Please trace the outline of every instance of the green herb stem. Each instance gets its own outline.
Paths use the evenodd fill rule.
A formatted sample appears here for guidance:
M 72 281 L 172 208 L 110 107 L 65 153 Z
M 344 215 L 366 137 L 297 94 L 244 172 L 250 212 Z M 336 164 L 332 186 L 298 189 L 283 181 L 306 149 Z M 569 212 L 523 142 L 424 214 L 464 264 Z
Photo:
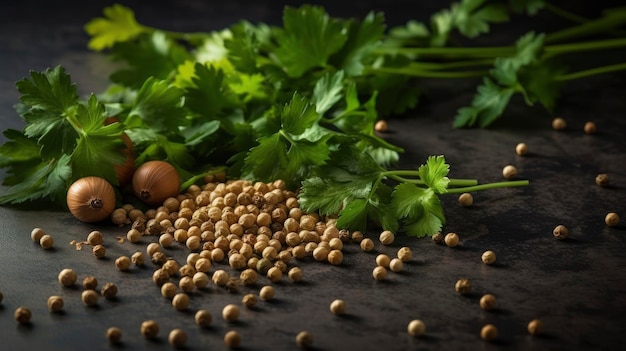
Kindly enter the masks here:
M 578 79 L 587 77 L 595 75 L 604 74 L 617 71 L 626 70 L 626 62 L 617 64 L 598 67 L 571 73 L 565 74 L 555 77 L 555 81 L 566 81 Z
M 448 71 L 450 72 L 433 71 L 418 69 L 408 66 L 409 67 L 397 68 L 391 67 L 369 68 L 364 70 L 364 74 L 373 73 L 378 73 L 397 74 L 416 77 L 429 78 L 436 78 L 449 79 L 478 77 L 483 76 L 489 72 L 485 70 L 477 71 Z
M 579 25 L 551 33 L 546 35 L 545 40 L 546 43 L 550 43 L 588 36 L 612 30 L 618 28 L 626 23 L 626 11 L 624 11 L 599 18 L 599 19 L 587 21 Z
M 626 38 L 620 38 L 616 39 L 597 40 L 565 44 L 554 45 L 550 45 L 543 47 L 547 55 L 552 56 L 560 54 L 572 53 L 576 52 L 589 51 L 611 49 L 615 48 L 626 47 Z
M 383 172 L 384 175 L 389 177 L 399 179 L 403 182 L 409 182 L 415 184 L 425 184 L 421 179 L 410 179 L 403 176 L 413 176 L 418 177 L 420 173 L 416 170 L 391 170 Z M 449 180 L 449 186 L 458 187 L 463 187 L 479 185 L 476 179 L 471 179 L 453 178 Z
M 562 8 L 547 2 L 545 3 L 544 4 L 544 8 L 549 11 L 556 15 L 573 22 L 578 23 L 584 23 L 588 21 L 588 19 L 566 10 Z
M 530 182 L 527 180 L 521 180 L 517 181 L 509 181 L 490 183 L 473 186 L 462 187 L 458 188 L 448 188 L 446 193 L 455 194 L 467 192 L 472 192 L 486 190 L 499 188 L 514 187 L 527 186 Z
M 392 48 L 380 48 L 374 51 L 375 54 L 399 54 L 414 55 L 428 57 L 452 57 L 456 59 L 469 58 L 493 58 L 501 56 L 509 56 L 515 53 L 515 46 L 494 46 L 492 47 L 414 47 Z

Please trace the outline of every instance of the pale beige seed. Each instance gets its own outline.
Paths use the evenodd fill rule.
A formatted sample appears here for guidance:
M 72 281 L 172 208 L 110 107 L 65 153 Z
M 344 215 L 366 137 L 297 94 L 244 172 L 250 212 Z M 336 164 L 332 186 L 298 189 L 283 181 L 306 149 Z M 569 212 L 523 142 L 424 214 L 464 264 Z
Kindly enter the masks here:
M 605 217 L 605 222 L 607 226 L 611 227 L 616 226 L 619 224 L 620 218 L 618 214 L 613 212 L 609 212 Z
M 159 287 L 169 281 L 170 277 L 169 273 L 166 270 L 162 269 L 158 269 L 153 272 L 152 278 L 154 283 Z
M 398 250 L 397 255 L 397 257 L 404 262 L 407 262 L 411 260 L 413 256 L 413 253 L 411 248 L 407 247 L 402 247 Z
M 76 283 L 77 279 L 77 274 L 73 269 L 69 268 L 64 268 L 66 269 L 61 270 L 59 274 L 58 275 L 58 280 L 60 284 L 66 287 L 68 287 L 72 286 Z
M 407 326 L 407 331 L 409 335 L 416 337 L 422 336 L 425 333 L 426 327 L 423 321 L 418 319 L 416 319 L 410 321 Z
M 496 262 L 496 255 L 494 251 L 488 250 L 483 253 L 481 257 L 482 262 L 488 265 L 490 265 Z
M 265 301 L 272 300 L 275 296 L 275 288 L 269 285 L 266 285 L 261 288 L 259 294 L 260 299 Z
M 518 156 L 523 156 L 527 154 L 528 152 L 528 148 L 527 144 L 523 143 L 520 143 L 516 145 L 515 151 Z
M 95 306 L 98 302 L 99 297 L 98 293 L 94 290 L 84 290 L 81 294 L 81 299 L 84 304 L 88 306 Z
M 360 231 L 354 231 L 353 233 L 352 231 L 351 237 L 352 241 L 353 241 L 356 243 L 361 243 L 361 242 L 364 238 L 364 234 Z
M 122 332 L 120 328 L 116 327 L 109 327 L 106 332 L 106 337 L 109 342 L 113 344 L 119 344 L 121 341 L 122 336 Z
M 242 339 L 241 335 L 238 331 L 232 330 L 229 331 L 224 334 L 224 343 L 227 347 L 235 349 L 240 347 Z
M 150 243 L 146 248 L 146 252 L 148 256 L 152 257 L 156 252 L 161 252 L 161 248 L 159 244 L 157 243 Z
M 563 225 L 557 225 L 553 230 L 553 235 L 556 239 L 563 240 L 569 237 L 569 230 Z
M 591 135 L 589 134 L 594 134 L 597 132 L 597 128 L 595 123 L 591 121 L 589 121 L 585 123 L 583 129 L 585 134 Z
M 313 251 L 313 256 L 316 261 L 323 261 L 327 260 L 330 250 L 327 248 L 323 246 L 317 246 Z
M 312 347 L 313 343 L 314 343 L 314 339 L 311 333 L 307 331 L 300 331 L 296 336 L 296 343 L 298 347 L 305 349 Z
M 208 275 L 206 273 L 202 272 L 196 272 L 193 276 L 192 280 L 194 285 L 199 289 L 202 289 L 206 287 L 210 283 L 210 279 Z
M 389 264 L 391 260 L 389 256 L 385 254 L 378 254 L 375 260 L 377 266 L 381 266 L 387 268 L 389 268 Z
M 143 266 L 145 263 L 145 257 L 144 253 L 137 251 L 131 256 L 131 260 L 135 265 L 139 266 Z
M 93 276 L 88 276 L 83 279 L 82 285 L 84 289 L 91 289 L 95 290 L 98 284 L 97 278 Z
M 172 305 L 175 309 L 180 311 L 187 310 L 190 301 L 189 296 L 185 293 L 180 292 L 182 293 L 178 293 L 173 297 L 172 301 Z
M 171 276 L 175 275 L 180 269 L 180 265 L 179 264 L 175 259 L 171 258 L 165 261 L 162 266 L 162 269 L 166 271 Z
M 142 322 L 140 331 L 143 336 L 147 339 L 155 339 L 158 334 L 159 330 L 159 326 L 156 321 L 152 320 L 147 320 Z
M 102 287 L 101 291 L 101 295 L 107 299 L 112 299 L 116 297 L 118 293 L 118 289 L 117 285 L 111 282 L 108 282 Z
M 455 287 L 455 291 L 460 294 L 463 295 L 467 295 L 471 293 L 472 289 L 471 282 L 467 279 L 460 279 L 456 282 Z
M 92 250 L 93 255 L 97 258 L 101 258 L 105 257 L 106 253 L 106 249 L 104 245 L 98 244 L 93 247 Z
M 333 249 L 328 253 L 327 260 L 330 264 L 335 265 L 340 265 L 343 261 L 344 256 L 341 250 L 337 249 Z
M 64 301 L 62 296 L 50 296 L 47 301 L 47 305 L 49 310 L 52 312 L 58 312 L 62 310 L 64 305 Z
M 211 325 L 212 321 L 212 316 L 209 311 L 204 309 L 200 309 L 195 313 L 194 318 L 195 323 L 200 327 L 205 328 L 209 327 Z
M 375 124 L 374 128 L 376 132 L 378 132 L 383 133 L 388 131 L 388 123 L 384 120 L 378 120 Z
M 240 312 L 238 307 L 236 305 L 232 304 L 228 304 L 223 308 L 222 313 L 222 317 L 225 321 L 229 322 L 233 322 L 237 320 L 239 317 Z
M 374 279 L 377 280 L 382 280 L 386 279 L 388 274 L 386 268 L 379 266 L 378 266 L 374 268 L 372 274 Z
M 468 207 L 472 205 L 473 203 L 473 196 L 469 193 L 462 193 L 458 198 L 458 202 L 461 206 L 466 207 Z
M 248 308 L 253 308 L 257 303 L 257 299 L 255 295 L 250 293 L 243 296 L 242 300 L 242 304 Z
M 36 243 L 40 243 L 41 238 L 45 235 L 46 235 L 45 231 L 41 228 L 34 228 L 31 232 L 31 239 Z
M 165 233 L 161 235 L 160 235 L 158 240 L 160 245 L 165 248 L 169 248 L 173 245 L 174 241 L 174 237 L 169 233 Z
M 270 268 L 269 268 L 266 275 L 269 280 L 274 283 L 275 283 L 279 282 L 282 278 L 282 274 L 283 276 L 282 270 L 278 267 L 274 266 Z
M 248 269 L 243 270 L 240 274 L 240 279 L 243 285 L 250 286 L 256 284 L 258 280 L 258 273 L 253 269 L 248 268 Z
M 486 341 L 493 341 L 497 339 L 498 337 L 498 329 L 492 324 L 488 324 L 484 326 L 483 327 L 480 334 L 481 338 Z
M 389 264 L 389 270 L 391 270 L 393 272 L 399 272 L 403 270 L 403 261 L 398 258 L 395 258 L 391 260 Z
M 127 233 L 127 240 L 133 243 L 137 243 L 141 240 L 142 234 L 141 232 L 136 229 L 132 228 L 134 229 L 130 229 Z
M 528 323 L 527 328 L 529 334 L 534 335 L 540 335 L 543 333 L 543 329 L 544 329 L 542 321 L 538 319 L 533 319 Z
M 229 274 L 224 270 L 216 270 L 213 274 L 212 279 L 214 284 L 221 287 L 225 286 L 228 282 L 230 278 Z
M 596 184 L 600 186 L 607 186 L 610 184 L 610 180 L 608 174 L 604 173 L 600 173 L 602 174 L 598 174 L 595 179 Z
M 502 172 L 503 177 L 508 180 L 514 179 L 517 175 L 517 169 L 515 166 L 511 165 L 505 165 L 507 166 L 503 167 Z
M 496 306 L 496 301 L 497 303 L 495 296 L 491 294 L 486 294 L 481 297 L 481 298 L 479 302 L 480 307 L 484 310 L 493 310 Z
M 193 278 L 189 276 L 185 276 L 180 278 L 179 283 L 179 288 L 180 288 L 182 292 L 188 293 L 194 290 L 196 287 L 195 283 L 193 282 Z
M 560 117 L 556 117 L 558 118 L 554 118 L 552 122 L 552 127 L 554 130 L 561 131 L 565 129 L 566 129 L 567 125 L 566 121 L 562 118 Z
M 17 308 L 14 312 L 14 317 L 17 322 L 21 324 L 29 324 L 32 317 L 32 314 L 29 308 L 21 306 Z
M 369 238 L 363 238 L 360 242 L 360 246 L 363 251 L 366 252 L 371 252 L 374 248 L 374 242 Z
M 333 314 L 340 315 L 345 314 L 346 312 L 346 304 L 344 300 L 340 299 L 336 299 L 331 302 L 330 306 L 330 310 Z
M 288 275 L 289 279 L 293 281 L 294 282 L 298 282 L 302 280 L 303 276 L 303 272 L 301 268 L 297 267 L 293 267 L 289 270 Z
M 40 238 L 39 243 L 42 248 L 47 250 L 52 248 L 54 245 L 54 240 L 51 235 L 45 234 Z
M 459 243 L 459 238 L 458 234 L 452 232 L 445 234 L 444 240 L 445 244 L 449 247 L 456 247 Z
M 188 337 L 185 331 L 179 328 L 174 328 L 176 329 L 171 330 L 168 336 L 168 340 L 169 344 L 173 346 L 173 347 L 180 348 L 184 347 L 187 343 Z
M 196 270 L 196 271 L 201 272 L 205 272 L 203 273 L 209 272 L 210 268 L 211 268 L 212 264 L 210 259 L 199 257 L 196 261 L 194 266 Z
M 172 299 L 178 292 L 178 287 L 172 282 L 167 282 L 162 285 L 160 290 L 162 296 L 168 299 Z
M 379 236 L 379 238 L 380 242 L 384 245 L 390 245 L 394 242 L 395 238 L 395 234 L 392 232 L 388 230 L 384 230 Z
M 119 256 L 115 261 L 115 266 L 121 271 L 126 271 L 130 268 L 131 262 L 130 258 L 126 256 Z

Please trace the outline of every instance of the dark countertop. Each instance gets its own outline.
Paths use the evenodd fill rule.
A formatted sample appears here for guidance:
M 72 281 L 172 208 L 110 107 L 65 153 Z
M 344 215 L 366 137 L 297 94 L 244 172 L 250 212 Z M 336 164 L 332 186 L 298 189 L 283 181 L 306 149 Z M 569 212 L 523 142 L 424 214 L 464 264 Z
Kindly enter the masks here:
M 354 244 L 345 246 L 345 262 L 337 267 L 310 261 L 296 263 L 305 271 L 304 283 L 294 284 L 283 278 L 273 302 L 260 302 L 256 310 L 242 310 L 239 322 L 232 324 L 220 319 L 221 308 L 228 303 L 239 304 L 245 291 L 258 292 L 258 287 L 244 288 L 234 295 L 216 287 L 192 294 L 189 312 L 176 312 L 151 281 L 152 264 L 123 273 L 114 268 L 115 257 L 145 250 L 149 237 L 137 244 L 116 242 L 115 236 L 125 235 L 125 229 L 79 223 L 68 213 L 49 210 L 35 204 L 0 208 L 0 289 L 5 297 L 0 304 L 0 341 L 2 350 L 171 349 L 166 336 L 172 328 L 183 328 L 189 336 L 188 350 L 224 349 L 222 337 L 227 330 L 236 329 L 243 335 L 242 350 L 296 349 L 295 334 L 306 329 L 314 335 L 316 350 L 496 350 L 616 350 L 623 347 L 626 322 L 626 154 L 624 107 L 624 73 L 577 81 L 564 89 L 557 113 L 567 119 L 569 128 L 559 133 L 550 128 L 551 117 L 539 107 L 527 108 L 520 99 L 513 102 L 504 120 L 488 130 L 453 130 L 450 125 L 456 109 L 469 103 L 474 90 L 473 82 L 458 84 L 447 82 L 426 82 L 430 94 L 419 108 L 408 116 L 390 120 L 389 141 L 407 149 L 401 157 L 402 167 L 417 167 L 429 155 L 444 154 L 451 165 L 451 177 L 477 178 L 482 182 L 500 181 L 503 165 L 516 164 L 520 178 L 532 181 L 530 187 L 476 192 L 473 207 L 459 207 L 453 194 L 443 198 L 447 221 L 444 232 L 458 232 L 462 245 L 452 249 L 429 240 L 399 236 L 389 248 L 377 243 L 375 253 L 364 253 Z M 21 2 L 0 4 L 0 117 L 2 129 L 23 127 L 23 122 L 12 108 L 19 98 L 14 84 L 32 69 L 40 70 L 60 64 L 66 67 L 83 94 L 104 89 L 110 64 L 99 54 L 87 51 L 83 23 L 100 14 L 107 1 Z M 134 9 L 139 21 L 181 30 L 209 30 L 222 28 L 238 20 L 277 22 L 284 4 L 270 1 L 230 1 L 219 3 L 187 0 L 156 5 L 151 2 L 121 1 Z M 373 8 L 386 12 L 389 23 L 400 23 L 412 17 L 422 20 L 444 5 L 416 5 L 415 11 L 407 11 L 410 1 L 367 1 L 348 6 L 341 2 L 320 1 L 333 15 L 360 16 Z M 62 288 L 56 280 L 60 270 L 67 267 L 77 270 L 80 279 L 95 274 L 101 285 L 111 280 L 121 289 L 115 301 L 101 299 L 97 308 L 85 307 L 80 301 L 80 288 Z M 387 280 L 379 283 L 371 278 L 376 253 L 394 254 L 402 246 L 412 247 L 414 256 L 401 274 L 391 274 Z M 94 228 L 104 232 L 108 259 L 96 260 L 88 249 L 77 251 L 69 242 L 84 239 Z M 30 232 L 35 227 L 42 227 L 55 238 L 55 250 L 45 251 L 31 241 Z M 138 331 L 142 320 L 156 319 L 162 327 L 157 341 L 145 341 Z M 200 330 L 193 322 L 193 312 L 201 307 L 213 313 L 213 326 Z M 497 343 L 483 342 L 478 335 L 482 325 L 492 322 L 501 331 Z M 413 319 L 422 319 L 427 325 L 426 336 L 415 339 L 406 333 L 407 323 Z M 119 326 L 124 333 L 122 346 L 110 347 L 104 335 L 108 326 Z M 27 306 L 34 312 L 31 325 L 17 325 L 12 312 L 19 306 Z M 48 313 L 46 301 L 49 295 L 62 295 L 66 301 L 63 314 Z M 532 338 L 526 331 L 526 323 L 537 317 L 545 323 L 545 336 Z M 487 291 L 498 298 L 498 309 L 489 312 L 479 309 L 478 300 Z M 329 313 L 329 303 L 337 297 L 347 301 L 348 314 L 340 318 Z M 475 291 L 469 296 L 459 296 L 453 289 L 458 278 L 470 278 Z M 550 17 L 541 17 L 520 23 L 546 29 L 556 25 Z M 570 229 L 570 239 L 557 242 L 551 230 L 560 223 Z M 519 27 L 505 25 L 495 39 L 515 40 Z M 488 267 L 479 260 L 484 250 L 493 250 L 498 256 L 498 264 Z M 617 212 L 623 218 L 620 226 L 609 228 L 603 222 L 607 212 Z M 593 180 L 598 173 L 609 173 L 612 186 L 599 188 Z M 588 119 L 597 122 L 598 134 L 586 136 L 581 128 Z M 514 155 L 517 142 L 527 142 L 531 152 L 524 158 Z M 181 248 L 168 252 L 182 262 L 188 251 Z M 376 240 L 378 232 L 372 231 L 366 234 Z

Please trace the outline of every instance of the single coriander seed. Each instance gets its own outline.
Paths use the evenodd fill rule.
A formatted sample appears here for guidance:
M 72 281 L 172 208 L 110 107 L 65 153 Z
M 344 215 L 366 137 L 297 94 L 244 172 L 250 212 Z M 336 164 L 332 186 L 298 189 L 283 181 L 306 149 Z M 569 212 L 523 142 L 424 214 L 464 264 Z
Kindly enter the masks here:
M 407 331 L 409 335 L 416 337 L 422 336 L 425 333 L 426 327 L 423 321 L 421 320 L 416 319 L 410 321 L 407 327 Z
M 392 272 L 399 272 L 403 270 L 403 261 L 398 258 L 395 258 L 390 261 L 389 268 Z
M 195 313 L 194 318 L 195 323 L 200 327 L 205 328 L 209 327 L 211 325 L 212 321 L 212 316 L 209 311 L 204 309 L 200 309 Z
M 378 281 L 383 280 L 387 278 L 387 269 L 381 266 L 378 266 L 374 268 L 372 274 L 374 279 Z
M 178 287 L 172 282 L 167 282 L 162 285 L 160 289 L 161 293 L 162 296 L 168 299 L 172 299 L 178 292 Z
M 213 283 L 218 286 L 224 287 L 228 282 L 230 278 L 229 274 L 224 270 L 217 270 L 213 273 L 212 277 Z
M 161 268 L 159 268 L 153 272 L 152 278 L 154 283 L 158 286 L 162 286 L 165 283 L 169 281 L 170 277 L 169 273 L 165 270 Z
M 64 268 L 66 269 L 61 270 L 59 274 L 58 275 L 58 280 L 60 284 L 66 287 L 69 287 L 75 284 L 77 279 L 77 274 L 73 269 L 69 268 Z
M 331 302 L 330 306 L 330 310 L 333 314 L 340 315 L 345 314 L 346 312 L 346 305 L 344 300 L 338 299 L 336 299 Z
M 151 339 L 155 338 L 158 334 L 159 330 L 159 326 L 156 321 L 152 320 L 147 320 L 142 322 L 140 331 L 143 336 L 147 339 Z
M 600 186 L 607 186 L 610 184 L 610 180 L 608 174 L 604 173 L 600 173 L 602 174 L 598 174 L 595 179 L 596 184 Z
M 141 240 L 142 234 L 141 232 L 136 229 L 132 228 L 127 233 L 127 239 L 128 241 L 133 243 L 137 243 Z
M 616 226 L 619 223 L 620 219 L 618 214 L 613 212 L 609 212 L 605 217 L 605 222 L 607 226 L 612 227 Z
M 351 237 L 352 241 L 353 241 L 356 243 L 360 243 L 364 238 L 364 236 L 362 232 L 360 231 L 354 231 L 353 233 L 352 231 Z
M 45 231 L 41 228 L 34 228 L 31 232 L 31 238 L 34 242 L 39 243 L 41 239 L 44 235 L 46 235 Z
M 401 261 L 406 262 L 410 261 L 412 259 L 413 253 L 410 247 L 402 247 L 398 250 L 397 255 L 397 256 Z
M 444 242 L 444 238 L 443 234 L 439 232 L 440 233 L 435 233 L 431 238 L 434 243 L 437 244 L 441 244 Z
M 482 327 L 480 334 L 481 338 L 486 341 L 494 341 L 498 336 L 498 331 L 496 327 L 492 324 L 488 324 Z
M 172 305 L 176 310 L 181 311 L 185 310 L 188 308 L 190 300 L 188 295 L 185 293 L 178 293 L 173 297 L 172 301 Z
M 188 338 L 186 332 L 181 329 L 177 328 L 171 330 L 168 336 L 168 341 L 173 347 L 180 348 L 184 347 L 186 345 Z
M 188 293 L 194 290 L 196 287 L 193 281 L 193 278 L 189 276 L 184 276 L 180 278 L 179 283 L 179 287 L 183 292 Z
M 375 262 L 376 261 L 377 266 L 386 267 L 384 268 L 389 268 L 389 264 L 391 260 L 389 256 L 385 254 L 378 254 L 380 255 L 377 255 Z
M 311 333 L 307 331 L 300 331 L 296 336 L 296 343 L 298 347 L 303 348 L 309 348 L 313 345 L 314 341 L 313 337 Z
M 395 238 L 395 234 L 392 232 L 388 230 L 386 230 L 382 232 L 379 237 L 380 242 L 384 245 L 390 245 L 394 242 Z
M 261 300 L 268 301 L 273 299 L 275 295 L 275 288 L 269 285 L 265 285 L 267 286 L 264 286 L 260 289 L 259 296 Z
M 374 248 L 374 242 L 369 238 L 364 238 L 360 241 L 360 245 L 361 249 L 365 252 L 371 252 Z
M 472 205 L 473 203 L 473 196 L 469 193 L 462 193 L 458 198 L 458 202 L 461 206 L 466 207 L 468 207 Z
M 506 165 L 502 170 L 502 174 L 504 178 L 509 180 L 514 179 L 517 175 L 517 169 L 515 166 L 511 165 Z
M 105 246 L 101 244 L 98 244 L 94 246 L 93 245 L 92 252 L 96 258 L 103 258 L 106 254 L 106 250 Z
M 594 134 L 597 132 L 597 128 L 595 123 L 591 121 L 589 121 L 585 123 L 583 129 L 585 134 L 591 135 L 589 134 Z
M 484 310 L 492 310 L 495 308 L 496 304 L 496 299 L 494 295 L 490 294 L 486 294 L 481 297 L 481 298 L 479 302 L 480 307 Z
M 119 256 L 115 261 L 115 266 L 121 271 L 126 271 L 130 268 L 131 262 L 130 258 L 126 256 Z
M 256 305 L 257 301 L 257 299 L 255 295 L 250 293 L 243 296 L 242 300 L 242 304 L 248 308 L 252 308 Z
M 374 128 L 376 132 L 380 132 L 383 133 L 388 131 L 388 124 L 386 120 L 378 120 L 375 124 L 375 128 Z
M 238 348 L 241 344 L 242 338 L 239 332 L 238 332 L 234 330 L 229 330 L 231 331 L 226 332 L 224 336 L 224 343 L 227 347 L 232 348 Z
M 21 306 L 17 308 L 14 312 L 14 317 L 17 322 L 21 324 L 29 324 L 32 316 L 31 310 L 26 307 Z
M 289 279 L 293 281 L 294 282 L 298 282 L 302 280 L 303 276 L 303 272 L 301 268 L 297 267 L 294 267 L 289 270 L 288 275 Z
M 93 276 L 88 276 L 84 278 L 82 284 L 83 288 L 89 290 L 89 289 L 94 290 L 95 290 L 98 284 L 97 278 Z
M 49 310 L 52 312 L 58 312 L 62 310 L 64 305 L 64 301 L 62 297 L 63 296 L 50 296 L 47 301 L 47 305 Z
M 122 336 L 122 332 L 120 328 L 116 327 L 109 327 L 106 332 L 106 337 L 109 342 L 113 344 L 119 344 L 121 341 Z
M 527 154 L 528 153 L 528 149 L 527 144 L 523 143 L 520 143 L 516 145 L 515 151 L 518 156 L 523 156 Z
M 101 295 L 107 299 L 112 299 L 116 297 L 118 293 L 118 289 L 117 285 L 111 282 L 108 282 L 102 287 L 101 291 Z
M 557 239 L 562 240 L 566 239 L 569 235 L 569 230 L 563 225 L 557 225 L 553 230 L 553 236 Z
M 562 118 L 560 117 L 556 117 L 558 118 L 554 118 L 552 122 L 552 127 L 554 130 L 561 131 L 565 129 L 566 129 L 567 125 L 566 121 Z
M 88 306 L 94 306 L 97 304 L 99 296 L 97 292 L 94 290 L 89 289 L 91 290 L 84 290 L 81 294 L 81 299 L 84 304 Z
M 456 247 L 459 243 L 459 238 L 458 234 L 451 232 L 447 234 L 446 234 L 444 238 L 444 240 L 445 244 L 449 247 Z
M 202 272 L 197 272 L 193 275 L 192 280 L 193 282 L 196 287 L 196 288 L 201 289 L 205 288 L 210 282 L 210 278 L 209 277 L 206 273 Z
M 40 245 L 42 248 L 47 250 L 52 248 L 54 245 L 54 240 L 51 235 L 46 234 L 42 236 L 39 241 Z
M 343 255 L 342 251 L 337 249 L 333 249 L 328 253 L 327 260 L 330 264 L 335 265 L 340 265 L 343 261 L 344 256 Z
M 530 335 L 539 335 L 543 333 L 543 323 L 538 319 L 532 319 L 528 324 L 527 329 Z
M 240 312 L 238 307 L 236 305 L 232 304 L 228 304 L 223 308 L 222 312 L 222 316 L 224 320 L 228 322 L 232 322 L 236 321 L 239 317 Z
M 144 253 L 137 251 L 131 256 L 131 260 L 135 265 L 139 266 L 143 266 L 145 263 L 145 257 Z
M 455 287 L 455 291 L 460 294 L 463 295 L 467 295 L 471 293 L 472 289 L 471 282 L 467 279 L 460 279 L 456 282 Z
M 103 243 L 103 236 L 101 232 L 96 230 L 97 231 L 93 231 L 88 234 L 87 241 L 89 244 L 93 246 L 98 245 Z
M 496 262 L 496 255 L 493 251 L 489 250 L 483 253 L 481 257 L 483 263 L 490 265 Z

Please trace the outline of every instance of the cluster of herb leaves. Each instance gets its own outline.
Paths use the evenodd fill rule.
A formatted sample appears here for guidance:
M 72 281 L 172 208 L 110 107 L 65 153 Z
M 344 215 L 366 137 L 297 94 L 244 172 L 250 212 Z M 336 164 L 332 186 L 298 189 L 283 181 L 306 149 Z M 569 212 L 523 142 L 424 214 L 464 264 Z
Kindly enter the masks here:
M 300 197 L 303 209 L 338 215 L 340 224 L 351 229 L 363 229 L 370 220 L 395 231 L 401 223 L 410 235 L 435 234 L 445 222 L 438 194 L 527 184 L 516 182 L 475 187 L 475 181 L 449 180 L 444 157 L 433 157 L 417 170 L 397 173 L 386 170 L 398 160 L 402 148 L 388 143 L 373 131 L 377 119 L 416 107 L 420 90 L 417 78 L 462 78 L 488 74 L 470 107 L 460 109 L 454 126 L 488 125 L 502 115 L 513 93 L 522 93 L 529 104 L 539 101 L 549 108 L 555 104 L 554 88 L 560 81 L 585 76 L 585 72 L 568 76 L 553 68 L 551 59 L 559 54 L 626 45 L 622 40 L 553 46 L 544 43 L 574 38 L 578 35 L 608 31 L 623 25 L 625 12 L 618 10 L 550 36 L 530 33 L 519 39 L 515 47 L 478 48 L 449 46 L 451 36 L 456 33 L 471 38 L 489 32 L 491 25 L 508 20 L 513 13 L 533 14 L 548 4 L 542 0 L 462 0 L 432 16 L 429 25 L 413 21 L 387 30 L 382 13 L 371 13 L 363 18 L 334 18 L 319 6 L 285 7 L 281 27 L 242 21 L 220 31 L 189 33 L 174 32 L 138 23 L 131 9 L 118 4 L 105 8 L 103 17 L 93 19 L 84 27 L 91 37 L 88 48 L 105 52 L 122 66 L 110 75 L 111 84 L 107 90 L 81 101 L 69 74 L 61 67 L 33 73 L 16 84 L 22 96 L 17 109 L 28 124 L 24 131 L 8 130 L 3 133 L 9 141 L 0 147 L 0 167 L 9 168 L 4 184 L 11 187 L 0 199 L 0 203 L 17 203 L 46 197 L 60 203 L 70 182 L 86 175 L 100 175 L 116 185 L 115 166 L 124 162 L 122 133 L 131 138 L 138 165 L 150 159 L 166 160 L 177 168 L 187 187 L 212 167 L 227 165 L 231 177 L 268 181 L 282 178 L 292 187 L 302 186 Z M 117 123 L 104 124 L 109 116 L 116 116 Z M 491 71 L 463 69 L 492 66 Z M 619 64 L 602 72 L 625 69 Z

